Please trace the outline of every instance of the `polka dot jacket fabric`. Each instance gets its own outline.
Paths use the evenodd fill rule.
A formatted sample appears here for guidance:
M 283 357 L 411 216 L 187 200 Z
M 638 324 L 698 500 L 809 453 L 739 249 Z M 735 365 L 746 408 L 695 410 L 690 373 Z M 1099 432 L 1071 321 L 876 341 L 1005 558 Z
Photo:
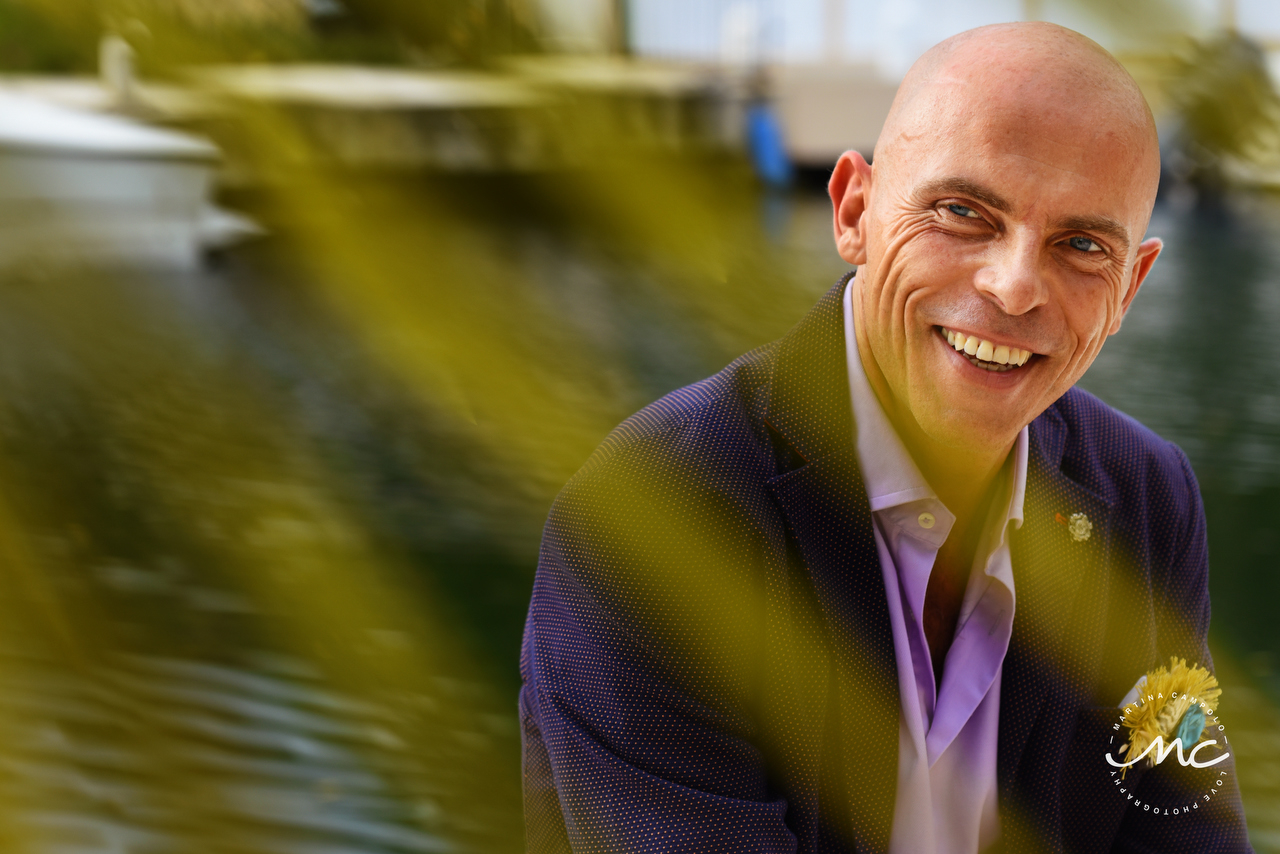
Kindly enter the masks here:
M 528 851 L 543 852 L 874 852 L 888 849 L 897 777 L 898 689 L 886 597 L 852 436 L 840 302 L 845 277 L 787 337 L 738 359 L 718 375 L 663 397 L 618 427 L 556 499 L 546 526 L 521 655 L 525 806 Z M 1178 449 L 1080 390 L 1072 390 L 1033 423 L 1024 524 L 1011 541 L 1017 601 L 1014 632 L 1003 670 L 998 757 L 1002 851 L 1248 851 L 1232 760 L 1204 772 L 1167 763 L 1116 784 L 1104 759 L 1119 715 L 1115 705 L 1141 674 L 1176 654 L 1212 667 L 1206 642 L 1209 615 L 1203 510 L 1189 464 Z M 1075 537 L 1067 520 L 1082 512 L 1092 524 L 1088 539 Z M 1154 815 L 1135 802 L 1179 808 L 1179 816 Z

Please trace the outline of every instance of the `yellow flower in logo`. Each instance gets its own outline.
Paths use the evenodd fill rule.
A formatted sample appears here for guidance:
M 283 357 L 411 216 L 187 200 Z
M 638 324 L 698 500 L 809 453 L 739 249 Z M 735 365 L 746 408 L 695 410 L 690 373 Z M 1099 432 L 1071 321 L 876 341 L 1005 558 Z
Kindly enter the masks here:
M 1158 736 L 1166 743 L 1181 739 L 1183 747 L 1188 749 L 1200 741 L 1205 730 L 1206 719 L 1211 716 L 1221 693 L 1217 680 L 1207 669 L 1197 666 L 1189 667 L 1184 659 L 1172 657 L 1169 669 L 1162 666 L 1146 675 L 1138 701 L 1125 706 L 1123 724 L 1131 735 L 1128 744 L 1121 748 L 1119 753 L 1139 757 Z M 1153 761 L 1149 753 L 1146 761 L 1151 765 Z

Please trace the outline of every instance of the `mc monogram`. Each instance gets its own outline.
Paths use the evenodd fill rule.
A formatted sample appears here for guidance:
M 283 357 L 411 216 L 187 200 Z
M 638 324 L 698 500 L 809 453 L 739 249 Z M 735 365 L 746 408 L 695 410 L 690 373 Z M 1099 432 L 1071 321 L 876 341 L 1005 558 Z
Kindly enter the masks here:
M 1109 752 L 1105 757 L 1109 764 L 1117 768 L 1128 768 L 1155 751 L 1152 761 L 1154 765 L 1159 765 L 1176 749 L 1178 762 L 1182 765 L 1197 768 L 1206 768 L 1217 764 L 1228 758 L 1232 754 L 1224 753 L 1206 762 L 1198 762 L 1195 757 L 1201 749 L 1216 744 L 1216 740 L 1208 740 L 1195 745 L 1187 756 L 1183 755 L 1182 738 L 1175 738 L 1166 746 L 1161 736 L 1157 735 L 1139 755 L 1123 763 L 1117 762 Z

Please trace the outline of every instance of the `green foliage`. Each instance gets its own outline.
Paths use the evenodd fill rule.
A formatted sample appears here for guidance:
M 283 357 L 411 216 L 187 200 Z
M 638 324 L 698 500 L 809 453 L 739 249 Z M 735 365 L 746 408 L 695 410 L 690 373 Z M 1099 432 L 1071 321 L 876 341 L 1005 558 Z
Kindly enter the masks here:
M 412 54 L 451 64 L 481 65 L 502 54 L 532 52 L 538 47 L 529 15 L 518 0 L 446 0 L 424 3 L 407 0 L 344 0 L 345 13 L 335 17 L 329 28 L 335 35 L 330 44 L 338 49 L 357 43 L 357 36 L 362 34 L 369 41 L 399 45 Z
M 73 16 L 49 14 L 49 10 L 16 0 L 0 0 L 0 72 L 76 73 L 91 72 L 96 68 L 96 54 L 99 26 L 93 17 L 77 19 Z
M 1167 87 L 1171 102 L 1182 121 L 1181 148 L 1191 162 L 1193 180 L 1210 180 L 1222 167 L 1224 159 L 1255 160 L 1276 148 L 1280 102 L 1273 87 L 1261 48 L 1236 33 L 1227 33 L 1208 41 L 1196 43 L 1188 54 L 1178 59 L 1176 71 Z
M 392 65 L 483 66 L 504 55 L 539 51 L 531 17 L 518 0 L 434 0 L 428 3 L 393 0 L 347 0 L 338 13 L 310 18 L 301 4 L 286 0 L 275 3 L 202 3 L 195 0 L 0 0 L 0 73 L 93 73 L 97 66 L 97 44 L 103 32 L 112 31 L 129 40 L 137 52 L 142 73 L 163 75 L 190 65 L 208 63 L 313 61 Z

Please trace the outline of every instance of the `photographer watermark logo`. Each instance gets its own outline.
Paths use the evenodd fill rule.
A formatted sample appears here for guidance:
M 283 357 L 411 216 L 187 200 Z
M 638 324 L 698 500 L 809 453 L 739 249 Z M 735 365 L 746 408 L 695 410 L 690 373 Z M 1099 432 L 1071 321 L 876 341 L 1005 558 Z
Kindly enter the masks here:
M 1211 801 L 1226 784 L 1226 771 L 1214 775 L 1204 791 L 1190 796 L 1180 804 L 1157 804 L 1144 801 L 1133 789 L 1132 781 L 1125 780 L 1127 769 L 1145 762 L 1147 767 L 1159 766 L 1172 758 L 1181 766 L 1202 769 L 1212 768 L 1229 759 L 1225 729 L 1208 701 L 1200 697 L 1171 690 L 1167 696 L 1160 690 L 1147 693 L 1121 709 L 1105 757 L 1114 783 L 1132 807 L 1157 815 L 1178 816 L 1198 810 L 1202 803 Z M 1221 743 L 1221 750 L 1211 750 Z

